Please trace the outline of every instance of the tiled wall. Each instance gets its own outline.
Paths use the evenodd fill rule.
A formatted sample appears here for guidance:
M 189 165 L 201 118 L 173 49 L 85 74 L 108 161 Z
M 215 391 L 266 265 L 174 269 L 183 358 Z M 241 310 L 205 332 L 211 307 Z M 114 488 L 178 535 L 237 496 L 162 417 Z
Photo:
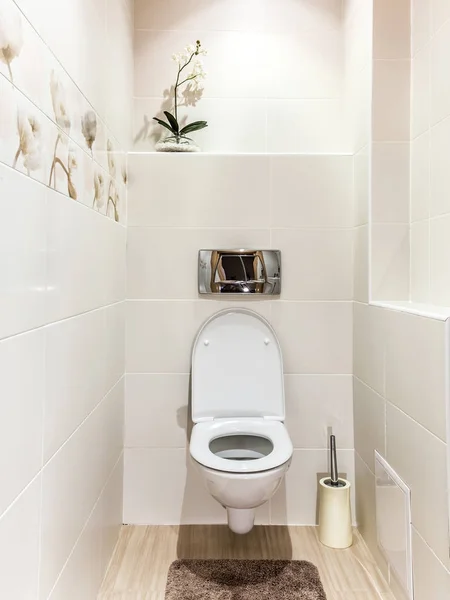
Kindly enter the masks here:
M 355 290 L 353 347 L 354 361 L 354 425 L 356 460 L 356 515 L 360 530 L 380 566 L 390 581 L 397 598 L 403 600 L 401 589 L 378 549 L 376 531 L 374 449 L 383 455 L 411 489 L 412 499 L 413 549 L 415 600 L 444 599 L 450 596 L 449 529 L 447 464 L 446 405 L 449 396 L 446 387 L 446 341 L 449 326 L 443 321 L 385 309 L 368 304 L 370 295 L 368 271 L 372 270 L 372 297 L 408 299 L 408 248 L 409 114 L 404 112 L 409 103 L 402 92 L 407 87 L 409 3 L 374 0 L 373 42 L 374 63 L 370 177 L 361 176 L 355 155 L 355 188 L 357 221 L 369 217 L 372 227 L 372 251 L 370 265 L 364 248 L 358 259 L 358 236 L 355 248 Z M 396 85 L 403 85 L 396 92 L 384 83 L 390 70 L 396 70 Z M 414 190 L 415 166 L 412 162 L 412 185 Z M 424 3 L 415 2 L 412 9 L 417 11 Z M 442 3 L 433 2 L 433 6 L 442 8 Z M 419 256 L 424 260 L 429 255 L 425 252 Z
M 1 223 L 0 402 L 0 597 L 36 600 L 93 600 L 112 551 L 122 517 L 122 471 L 124 366 L 126 197 L 124 154 L 131 134 L 123 114 L 129 114 L 130 82 L 132 75 L 132 3 L 124 0 L 92 1 L 0 0 L 0 201 L 3 217 Z
M 411 176 L 411 296 L 414 301 L 449 306 L 450 302 L 450 289 L 448 274 L 448 263 L 450 255 L 450 172 L 448 166 L 448 157 L 450 153 L 450 79 L 448 71 L 448 58 L 450 50 L 450 4 L 446 2 L 415 0 L 413 4 L 412 21 L 412 93 L 411 135 L 412 139 Z
M 245 155 L 193 155 L 131 154 L 129 160 L 130 175 L 128 233 L 127 351 L 124 522 L 160 524 L 177 523 L 224 523 L 227 517 L 223 508 L 210 497 L 189 459 L 187 439 L 190 359 L 191 347 L 198 328 L 212 313 L 229 306 L 246 306 L 262 313 L 273 325 L 279 337 L 283 353 L 286 378 L 287 426 L 295 446 L 293 462 L 281 490 L 258 512 L 258 522 L 309 524 L 316 523 L 316 474 L 327 471 L 327 427 L 332 427 L 338 439 L 340 467 L 352 480 L 354 464 L 352 410 L 352 250 L 353 228 L 352 200 L 353 158 L 349 156 Z M 216 246 L 278 248 L 282 251 L 284 285 L 281 299 L 258 301 L 200 299 L 196 293 L 197 249 Z M 168 179 L 184 182 L 175 189 L 167 185 Z
M 409 266 L 410 256 L 409 224 L 410 170 L 410 67 L 410 0 L 374 0 L 373 31 L 373 60 L 371 192 L 371 299 L 376 300 L 409 300 L 410 272 Z
M 171 55 L 182 50 L 188 44 L 199 38 L 208 52 L 204 62 L 208 73 L 202 97 L 194 106 L 184 107 L 180 114 L 192 120 L 207 120 L 210 126 L 193 136 L 206 152 L 284 152 L 331 153 L 348 151 L 349 142 L 343 125 L 344 35 L 341 0 L 246 0 L 192 0 L 186 3 L 175 0 L 136 0 L 134 115 L 133 129 L 135 150 L 151 150 L 163 132 L 160 126 L 152 124 L 152 117 L 173 108 L 168 93 L 175 80 L 176 70 Z

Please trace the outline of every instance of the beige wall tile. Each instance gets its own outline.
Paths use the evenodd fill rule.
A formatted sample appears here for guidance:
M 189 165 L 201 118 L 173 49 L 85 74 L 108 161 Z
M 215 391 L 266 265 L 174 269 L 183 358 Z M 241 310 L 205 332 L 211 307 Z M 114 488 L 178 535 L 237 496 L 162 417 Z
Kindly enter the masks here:
M 355 226 L 363 225 L 368 223 L 369 209 L 369 196 L 370 186 L 369 175 L 370 169 L 369 146 L 366 146 L 354 155 L 354 196 Z
M 450 212 L 450 173 L 448 167 L 448 158 L 450 150 L 450 118 L 446 118 L 431 129 L 430 162 L 431 196 L 430 212 L 430 216 L 435 216 L 448 213 Z
M 412 40 L 412 51 L 413 55 L 425 44 L 429 41 L 431 33 L 431 8 L 432 0 L 412 0 L 411 10 Z

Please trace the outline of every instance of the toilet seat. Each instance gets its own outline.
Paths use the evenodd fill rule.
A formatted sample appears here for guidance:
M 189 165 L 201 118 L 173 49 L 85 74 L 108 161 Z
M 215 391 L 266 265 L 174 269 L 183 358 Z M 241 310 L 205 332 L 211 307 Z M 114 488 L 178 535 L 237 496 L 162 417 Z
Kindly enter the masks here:
M 264 419 L 240 418 L 236 419 L 217 419 L 196 424 L 193 429 L 190 444 L 190 452 L 193 459 L 205 467 L 218 471 L 233 473 L 256 473 L 277 468 L 291 459 L 293 451 L 293 447 L 288 433 L 283 423 Z M 210 445 L 213 440 L 222 437 L 235 436 L 237 435 L 247 435 L 265 438 L 271 442 L 273 449 L 268 455 L 256 459 L 246 460 L 222 458 L 211 451 Z

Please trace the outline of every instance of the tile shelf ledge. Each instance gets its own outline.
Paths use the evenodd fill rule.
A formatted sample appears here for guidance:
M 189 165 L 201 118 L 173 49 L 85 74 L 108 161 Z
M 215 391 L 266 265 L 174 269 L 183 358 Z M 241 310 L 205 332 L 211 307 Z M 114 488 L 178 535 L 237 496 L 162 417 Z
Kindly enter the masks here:
M 301 153 L 289 152 L 284 153 L 282 152 L 210 152 L 204 151 L 192 153 L 184 152 L 167 152 L 145 151 L 127 151 L 126 155 L 146 155 L 171 156 L 175 155 L 180 156 L 211 156 L 262 156 L 272 157 L 281 156 L 293 156 L 316 157 L 341 156 L 349 156 L 353 158 L 354 154 L 350 152 L 331 152 L 311 153 L 299 152 Z
M 372 301 L 369 302 L 370 305 L 388 309 L 412 314 L 433 319 L 444 321 L 450 318 L 450 307 L 442 306 L 438 306 L 430 304 L 425 304 L 407 301 Z

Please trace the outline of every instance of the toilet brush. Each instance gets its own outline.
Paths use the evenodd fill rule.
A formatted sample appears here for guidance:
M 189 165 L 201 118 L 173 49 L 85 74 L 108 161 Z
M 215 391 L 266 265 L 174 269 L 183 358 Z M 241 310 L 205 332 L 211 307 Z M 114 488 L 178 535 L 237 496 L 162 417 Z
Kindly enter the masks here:
M 350 497 L 350 490 L 351 486 L 350 482 L 340 477 L 339 479 L 337 461 L 336 442 L 335 435 L 330 435 L 330 476 L 321 479 L 319 483 L 319 540 L 325 545 L 334 548 L 346 548 L 352 545 L 352 527 Z

